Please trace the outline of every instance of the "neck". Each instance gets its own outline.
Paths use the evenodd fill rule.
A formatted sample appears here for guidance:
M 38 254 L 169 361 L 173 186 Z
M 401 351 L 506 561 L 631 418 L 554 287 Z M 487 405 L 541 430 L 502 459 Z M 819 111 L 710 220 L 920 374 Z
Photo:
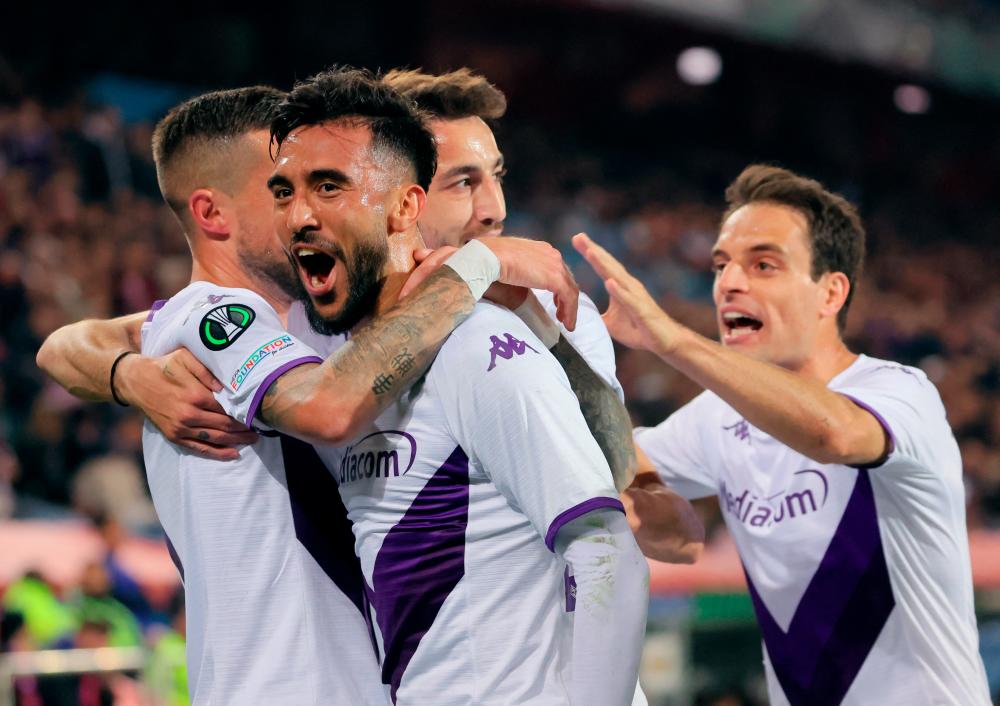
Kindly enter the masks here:
M 192 248 L 193 259 L 191 281 L 204 281 L 223 287 L 248 289 L 260 295 L 267 303 L 271 305 L 284 323 L 292 300 L 278 286 L 268 280 L 264 281 L 246 272 L 239 264 L 237 259 L 221 249 Z
M 406 231 L 388 236 L 388 250 L 387 263 L 383 273 L 383 285 L 372 312 L 369 316 L 364 317 L 352 330 L 356 330 L 363 325 L 373 317 L 380 316 L 398 302 L 400 291 L 416 265 L 413 255 L 415 250 L 424 248 L 424 243 L 416 226 Z
M 854 363 L 858 355 L 850 351 L 837 333 L 828 341 L 816 346 L 813 354 L 798 366 L 790 370 L 794 373 L 817 380 L 826 385 L 835 377 Z

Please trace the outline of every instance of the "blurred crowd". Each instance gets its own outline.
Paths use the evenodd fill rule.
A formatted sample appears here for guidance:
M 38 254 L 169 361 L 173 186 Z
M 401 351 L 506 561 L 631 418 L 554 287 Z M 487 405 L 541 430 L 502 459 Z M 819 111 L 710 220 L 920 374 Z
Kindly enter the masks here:
M 116 108 L 90 104 L 82 97 L 64 98 L 54 104 L 23 96 L 0 106 L 0 519 L 82 516 L 95 520 L 107 542 L 107 560 L 87 566 L 78 586 L 59 596 L 39 576 L 28 574 L 4 592 L 2 651 L 50 645 L 138 645 L 154 638 L 174 650 L 183 642 L 182 615 L 175 610 L 151 608 L 114 558 L 114 527 L 155 534 L 156 523 L 142 471 L 140 418 L 132 409 L 83 403 L 44 379 L 33 363 L 39 343 L 58 326 L 85 318 L 105 318 L 143 310 L 186 285 L 189 269 L 187 246 L 177 223 L 159 197 L 150 151 L 151 122 L 124 123 Z M 847 330 L 856 351 L 921 367 L 939 387 L 965 463 L 969 527 L 1000 528 L 1000 280 L 995 274 L 1000 244 L 993 234 L 1000 218 L 983 195 L 970 207 L 964 196 L 984 187 L 944 144 L 926 146 L 920 157 L 944 188 L 932 192 L 946 204 L 954 202 L 953 220 L 929 222 L 909 206 L 925 194 L 863 193 L 849 182 L 827 184 L 860 202 L 870 241 L 868 261 Z M 569 247 L 569 236 L 584 230 L 622 259 L 676 318 L 709 336 L 715 336 L 709 252 L 718 228 L 724 183 L 685 168 L 701 157 L 676 140 L 675 164 L 629 169 L 630 155 L 616 155 L 596 145 L 563 153 L 537 126 L 518 124 L 514 115 L 499 134 L 511 168 L 507 184 L 510 233 L 550 239 L 563 250 L 583 289 L 603 305 L 602 285 Z M 694 385 L 649 354 L 620 349 L 617 370 L 636 424 L 655 424 L 699 392 Z M 744 165 L 737 154 L 716 169 L 732 179 Z M 106 682 L 81 686 L 79 677 L 68 689 L 108 689 Z M 896 156 L 871 153 L 879 169 Z M 20 683 L 29 697 L 34 685 Z

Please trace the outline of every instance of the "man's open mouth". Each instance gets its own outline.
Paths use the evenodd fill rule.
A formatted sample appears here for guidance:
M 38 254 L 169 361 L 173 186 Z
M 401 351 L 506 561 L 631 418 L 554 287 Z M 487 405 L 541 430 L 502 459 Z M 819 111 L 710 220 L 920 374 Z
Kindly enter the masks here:
M 743 312 L 730 311 L 723 314 L 722 319 L 725 329 L 726 338 L 733 338 L 754 333 L 762 328 L 763 322 Z
M 336 271 L 337 261 L 335 257 L 325 251 L 309 246 L 303 245 L 293 248 L 293 255 L 302 281 L 310 295 L 319 296 L 329 294 L 332 290 L 336 280 Z

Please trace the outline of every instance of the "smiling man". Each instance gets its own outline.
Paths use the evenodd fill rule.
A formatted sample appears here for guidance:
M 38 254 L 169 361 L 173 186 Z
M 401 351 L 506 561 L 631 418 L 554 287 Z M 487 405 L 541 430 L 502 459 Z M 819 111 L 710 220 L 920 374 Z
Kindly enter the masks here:
M 727 189 L 728 206 L 713 253 L 720 346 L 673 322 L 636 279 L 605 251 L 581 235 L 573 242 L 604 279 L 612 302 L 604 318 L 614 338 L 629 346 L 650 350 L 707 390 L 655 428 L 636 430 L 636 440 L 669 485 L 688 498 L 718 495 L 723 515 L 739 551 L 764 642 L 766 668 L 771 704 L 989 705 L 975 622 L 960 455 L 935 387 L 921 370 L 850 352 L 841 335 L 862 262 L 865 235 L 854 207 L 816 182 L 776 167 L 750 166 Z M 655 527 L 656 516 L 642 518 Z

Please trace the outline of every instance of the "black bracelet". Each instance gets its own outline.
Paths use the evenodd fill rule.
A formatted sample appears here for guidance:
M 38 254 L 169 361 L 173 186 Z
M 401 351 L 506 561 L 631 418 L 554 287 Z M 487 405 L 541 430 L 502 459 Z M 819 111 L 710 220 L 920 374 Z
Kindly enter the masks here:
M 126 402 L 124 402 L 118 395 L 115 389 L 114 380 L 116 370 L 119 364 L 127 355 L 136 353 L 129 350 L 130 351 L 125 351 L 118 355 L 111 366 L 109 378 L 109 385 L 113 399 L 118 405 L 126 407 L 131 406 Z

